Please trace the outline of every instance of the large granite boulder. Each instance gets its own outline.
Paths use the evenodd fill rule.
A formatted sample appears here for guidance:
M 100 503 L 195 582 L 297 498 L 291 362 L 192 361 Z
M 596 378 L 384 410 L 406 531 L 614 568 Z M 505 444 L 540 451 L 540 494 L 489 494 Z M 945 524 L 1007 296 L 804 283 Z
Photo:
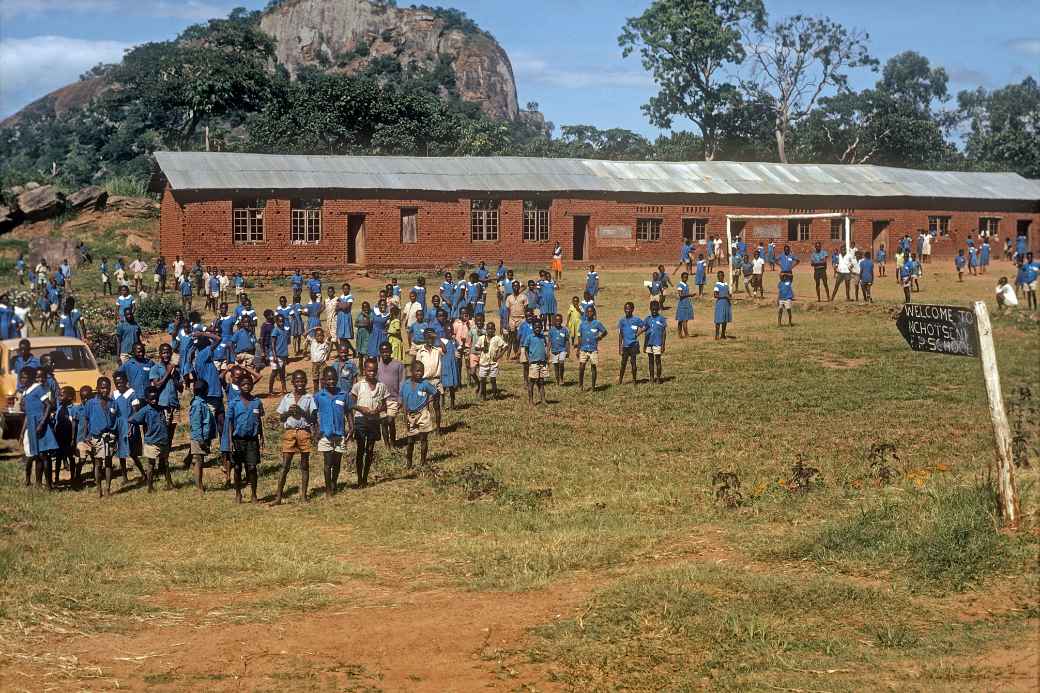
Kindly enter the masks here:
M 79 211 L 97 210 L 104 207 L 108 198 L 108 192 L 99 186 L 88 186 L 67 197 L 67 205 L 70 210 Z
M 17 206 L 27 221 L 40 221 L 55 217 L 65 210 L 65 196 L 56 187 L 49 185 L 30 189 L 18 196 L 17 201 Z

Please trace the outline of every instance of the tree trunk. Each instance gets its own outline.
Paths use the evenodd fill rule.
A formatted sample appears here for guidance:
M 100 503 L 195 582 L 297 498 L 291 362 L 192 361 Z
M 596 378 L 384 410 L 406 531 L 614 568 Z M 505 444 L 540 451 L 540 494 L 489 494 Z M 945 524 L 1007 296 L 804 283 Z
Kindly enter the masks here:
M 786 155 L 785 140 L 785 129 L 779 125 L 775 129 L 775 135 L 777 146 L 778 158 L 781 163 L 788 163 Z

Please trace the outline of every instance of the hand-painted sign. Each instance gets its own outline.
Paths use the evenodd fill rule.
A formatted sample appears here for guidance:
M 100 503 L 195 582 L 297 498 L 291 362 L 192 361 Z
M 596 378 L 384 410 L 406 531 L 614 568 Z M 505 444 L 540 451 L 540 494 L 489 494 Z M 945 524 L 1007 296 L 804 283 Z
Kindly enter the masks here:
M 599 226 L 596 231 L 597 244 L 603 246 L 619 246 L 626 247 L 635 245 L 633 227 L 629 226 Z
M 960 307 L 911 303 L 905 304 L 897 320 L 898 329 L 911 348 L 916 351 L 975 357 L 979 356 L 979 337 L 974 310 Z

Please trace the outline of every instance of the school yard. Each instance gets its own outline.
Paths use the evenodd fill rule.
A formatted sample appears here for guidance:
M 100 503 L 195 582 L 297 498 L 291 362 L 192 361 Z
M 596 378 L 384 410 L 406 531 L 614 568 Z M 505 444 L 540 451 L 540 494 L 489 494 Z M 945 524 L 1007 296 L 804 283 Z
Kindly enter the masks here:
M 134 484 L 102 503 L 91 493 L 26 491 L 13 447 L 0 466 L 0 690 L 286 691 L 623 690 L 1036 690 L 1039 652 L 1037 430 L 1040 389 L 1038 316 L 994 317 L 999 366 L 1013 427 L 1033 445 L 1031 467 L 1016 469 L 1024 517 L 1018 532 L 996 532 L 993 497 L 985 482 L 994 447 L 980 365 L 977 360 L 912 353 L 892 320 L 902 299 L 894 277 L 878 279 L 874 304 L 815 304 L 810 273 L 804 266 L 797 271 L 795 327 L 776 329 L 776 273 L 768 274 L 766 301 L 736 300 L 733 340 L 713 341 L 710 298 L 697 301 L 693 338 L 679 341 L 671 324 L 662 386 L 617 386 L 616 322 L 624 300 L 637 299 L 644 315 L 646 267 L 603 271 L 600 317 L 609 329 L 597 393 L 578 393 L 573 358 L 562 391 L 549 386 L 550 405 L 532 410 L 521 390 L 518 366 L 504 367 L 505 400 L 481 404 L 463 394 L 460 411 L 445 413 L 448 434 L 430 443 L 436 476 L 416 479 L 404 467 L 402 453 L 378 448 L 373 487 L 295 504 L 296 472 L 287 506 L 235 506 L 218 469 L 207 469 L 208 494 L 198 497 L 181 471 L 178 490 L 149 496 Z M 984 297 L 993 309 L 993 285 L 1011 264 L 997 261 L 989 275 L 957 283 L 949 260 L 928 267 L 919 301 L 963 305 Z M 261 494 L 270 499 L 276 483 L 276 426 L 272 426 L 261 478 Z M 559 293 L 561 306 L 582 286 L 584 271 L 570 270 Z M 352 280 L 355 296 L 370 300 L 382 279 Z M 258 307 L 269 307 L 283 290 L 275 285 L 254 293 Z

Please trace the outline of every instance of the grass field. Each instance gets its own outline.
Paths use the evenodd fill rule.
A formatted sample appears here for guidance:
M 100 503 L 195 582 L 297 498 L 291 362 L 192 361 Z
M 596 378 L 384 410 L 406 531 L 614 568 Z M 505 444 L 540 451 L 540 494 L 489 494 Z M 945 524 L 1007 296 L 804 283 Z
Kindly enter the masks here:
M 181 471 L 178 490 L 149 496 L 134 484 L 102 503 L 92 493 L 26 491 L 13 455 L 0 468 L 0 689 L 265 690 L 865 690 L 1036 690 L 1038 638 L 1037 407 L 1040 402 L 1038 315 L 993 318 L 1001 377 L 1016 431 L 1031 448 L 1029 468 L 1016 469 L 1024 517 L 1018 532 L 997 531 L 994 499 L 987 482 L 994 449 L 979 361 L 910 352 L 892 321 L 902 298 L 891 276 L 875 286 L 876 304 L 815 304 L 809 273 L 797 273 L 795 327 L 776 328 L 775 274 L 767 275 L 765 301 L 737 298 L 731 340 L 713 341 L 710 299 L 697 300 L 691 340 L 669 333 L 664 385 L 617 386 L 616 332 L 606 340 L 597 393 L 578 393 L 575 361 L 568 363 L 569 387 L 548 389 L 549 406 L 529 408 L 515 364 L 504 368 L 505 399 L 480 405 L 464 393 L 459 411 L 444 414 L 449 433 L 431 442 L 434 478 L 417 478 L 404 468 L 402 452 L 377 448 L 374 486 L 303 506 L 235 506 L 218 470 L 206 470 L 211 492 L 199 499 Z M 1013 273 L 1005 262 L 961 285 L 945 261 L 925 275 L 919 301 L 963 305 L 992 297 L 997 275 Z M 644 304 L 646 268 L 602 271 L 601 319 L 612 329 L 626 299 Z M 260 480 L 262 497 L 271 498 L 277 479 L 272 436 Z M 370 300 L 382 278 L 352 280 L 354 294 Z M 559 293 L 562 306 L 582 283 L 575 270 Z M 273 305 L 279 286 L 254 291 L 259 306 Z

